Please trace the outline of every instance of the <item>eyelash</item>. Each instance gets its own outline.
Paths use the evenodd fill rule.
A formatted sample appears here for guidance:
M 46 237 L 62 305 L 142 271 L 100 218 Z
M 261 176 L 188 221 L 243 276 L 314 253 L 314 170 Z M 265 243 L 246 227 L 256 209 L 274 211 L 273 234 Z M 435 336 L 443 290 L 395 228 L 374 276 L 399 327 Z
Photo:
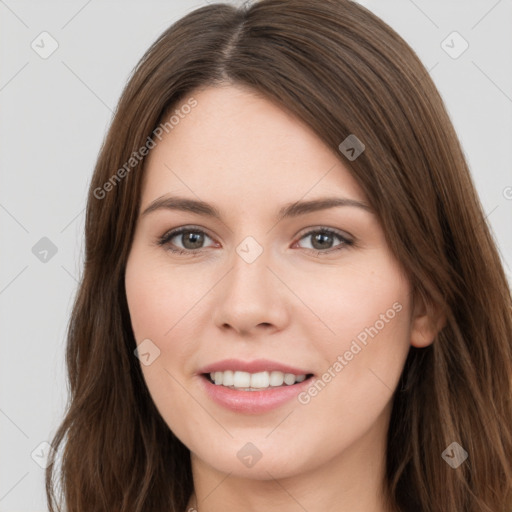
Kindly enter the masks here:
M 172 248 L 169 243 L 172 239 L 181 234 L 186 233 L 196 233 L 203 234 L 210 238 L 203 230 L 191 227 L 183 227 L 167 232 L 157 240 L 157 245 L 162 247 L 168 245 L 167 250 L 175 254 L 193 256 L 199 256 L 203 249 L 191 250 L 176 248 Z M 306 248 L 306 250 L 320 256 L 356 245 L 354 241 L 347 238 L 337 231 L 330 228 L 322 227 L 307 232 L 300 237 L 299 241 L 314 234 L 320 233 L 334 236 L 338 238 L 341 242 L 338 246 L 322 251 Z

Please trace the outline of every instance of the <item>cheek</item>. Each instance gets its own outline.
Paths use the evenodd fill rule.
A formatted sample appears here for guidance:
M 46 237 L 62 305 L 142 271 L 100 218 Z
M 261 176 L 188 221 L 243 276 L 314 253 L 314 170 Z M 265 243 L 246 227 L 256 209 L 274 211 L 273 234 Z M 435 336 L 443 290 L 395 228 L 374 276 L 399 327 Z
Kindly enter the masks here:
M 377 335 L 382 338 L 389 336 L 398 342 L 407 338 L 409 323 L 409 282 L 392 257 L 383 251 L 375 251 L 373 255 L 336 266 L 320 268 L 313 272 L 305 272 L 301 280 L 289 273 L 288 282 L 294 282 L 293 287 L 299 297 L 304 297 L 308 308 L 321 322 L 320 331 L 319 324 L 311 314 L 311 326 L 316 329 L 316 336 L 311 333 L 311 338 L 322 342 L 324 346 L 342 349 L 358 336 L 362 343 L 367 339 L 371 339 Z
M 337 290 L 337 301 L 331 299 L 330 304 L 337 304 L 334 330 L 339 334 L 342 344 L 356 340 L 363 347 L 368 347 L 371 341 L 379 339 L 381 349 L 389 350 L 404 344 L 406 341 L 409 325 L 408 309 L 409 293 L 407 283 L 398 272 L 394 272 L 392 267 L 386 266 L 384 274 L 376 270 L 365 274 L 354 272 L 344 281 L 348 284 L 341 290 Z
M 196 296 L 201 288 L 188 281 L 193 273 L 184 273 L 156 261 L 147 254 L 144 249 L 135 246 L 130 254 L 127 265 L 125 277 L 126 294 L 132 327 L 137 345 L 148 338 L 158 347 L 159 353 L 150 364 L 146 365 L 141 362 L 142 373 L 154 403 L 167 424 L 172 425 L 181 433 L 183 422 L 183 412 L 190 404 L 179 383 L 183 381 L 183 365 L 198 348 L 189 342 L 192 338 L 190 331 L 190 316 L 193 312 L 192 305 L 198 300 Z M 194 422 L 193 418 L 187 418 L 187 426 Z
M 125 281 L 127 298 L 133 330 L 137 341 L 144 338 L 149 338 L 163 341 L 171 337 L 181 322 L 187 323 L 189 313 L 193 313 L 193 306 L 200 298 L 200 294 L 205 292 L 204 279 L 198 273 L 171 267 L 165 263 L 146 256 L 143 250 L 134 250 L 128 261 Z
M 204 319 L 197 317 L 201 309 L 201 298 L 209 288 L 205 275 L 193 269 L 193 265 L 179 267 L 171 265 L 164 258 L 155 258 L 144 249 L 135 247 L 130 255 L 126 270 L 125 282 L 127 299 L 132 327 L 137 345 L 148 338 L 158 348 L 158 356 L 151 365 L 140 365 L 149 390 L 157 407 L 168 409 L 165 404 L 173 403 L 177 406 L 172 410 L 179 410 L 178 404 L 188 407 L 180 382 L 184 382 L 184 377 L 189 375 L 200 347 L 200 338 L 199 333 L 204 327 Z M 160 410 L 161 414 L 165 417 L 173 412 L 168 410 Z
M 312 278 L 301 292 L 306 294 L 306 288 L 310 286 L 309 303 L 315 313 L 332 332 L 310 328 L 309 338 L 316 341 L 317 350 L 323 361 L 322 374 L 318 377 L 320 381 L 309 397 L 304 395 L 304 403 L 313 398 L 319 407 L 317 413 L 322 414 L 321 403 L 339 403 L 341 395 L 345 407 L 339 416 L 341 422 L 347 410 L 356 416 L 374 413 L 381 411 L 391 396 L 397 384 L 410 347 L 410 289 L 408 281 L 394 260 L 387 254 L 380 253 L 372 261 L 367 260 L 361 265 L 356 264 L 337 269 L 328 280 L 324 280 L 325 286 L 311 286 Z M 317 394 L 324 398 L 316 399 Z

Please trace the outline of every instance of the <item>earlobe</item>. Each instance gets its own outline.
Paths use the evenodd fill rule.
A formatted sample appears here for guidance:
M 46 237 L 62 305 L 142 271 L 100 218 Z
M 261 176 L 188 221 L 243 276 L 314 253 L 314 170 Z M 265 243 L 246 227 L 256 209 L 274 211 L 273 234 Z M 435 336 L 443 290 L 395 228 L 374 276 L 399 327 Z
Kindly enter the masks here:
M 417 348 L 424 348 L 432 344 L 437 335 L 446 324 L 446 316 L 440 307 L 429 302 L 428 305 L 423 297 L 416 295 L 414 302 L 413 313 L 411 325 L 410 340 L 411 345 Z

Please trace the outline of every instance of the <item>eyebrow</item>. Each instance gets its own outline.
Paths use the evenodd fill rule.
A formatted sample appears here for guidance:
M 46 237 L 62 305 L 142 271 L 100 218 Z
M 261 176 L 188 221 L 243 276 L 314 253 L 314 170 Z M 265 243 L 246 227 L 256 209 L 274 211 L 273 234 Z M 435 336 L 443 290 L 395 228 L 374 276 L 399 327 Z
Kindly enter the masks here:
M 366 203 L 352 199 L 340 197 L 326 197 L 313 200 L 305 201 L 298 201 L 284 205 L 278 212 L 278 218 L 291 218 L 318 211 L 338 207 L 357 207 L 373 214 L 373 209 Z M 162 196 L 153 201 L 143 212 L 142 217 L 152 212 L 163 209 L 168 210 L 178 210 L 192 213 L 221 220 L 221 215 L 218 209 L 209 203 L 193 199 L 174 196 Z

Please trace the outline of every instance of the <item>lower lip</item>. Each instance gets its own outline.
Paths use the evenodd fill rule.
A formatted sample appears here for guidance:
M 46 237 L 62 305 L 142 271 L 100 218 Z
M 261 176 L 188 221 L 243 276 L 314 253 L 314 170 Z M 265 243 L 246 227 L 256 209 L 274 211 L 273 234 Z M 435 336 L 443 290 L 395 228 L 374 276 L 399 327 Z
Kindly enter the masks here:
M 310 385 L 312 377 L 307 379 L 302 382 L 288 386 L 272 387 L 266 388 L 261 391 L 244 391 L 232 389 L 221 385 L 216 385 L 203 375 L 200 378 L 205 391 L 214 402 L 224 407 L 233 411 L 248 414 L 260 414 L 275 409 L 296 397 L 302 391 Z

